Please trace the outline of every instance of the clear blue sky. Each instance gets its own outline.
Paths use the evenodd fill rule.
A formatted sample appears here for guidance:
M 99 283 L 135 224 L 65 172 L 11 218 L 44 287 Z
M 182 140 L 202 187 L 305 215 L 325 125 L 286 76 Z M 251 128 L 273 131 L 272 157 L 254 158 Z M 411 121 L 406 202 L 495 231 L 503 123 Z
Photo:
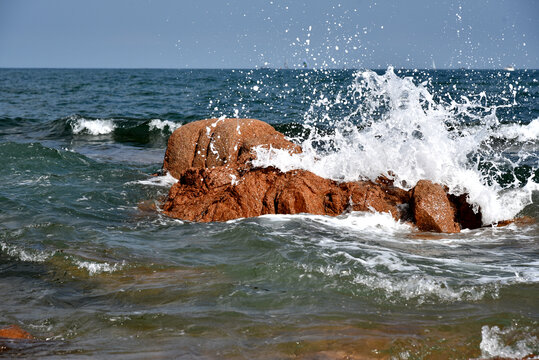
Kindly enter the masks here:
M 0 67 L 179 68 L 238 68 L 298 66 L 305 60 L 310 67 L 385 68 L 389 65 L 408 68 L 430 68 L 435 64 L 437 68 L 497 68 L 513 65 L 518 68 L 539 68 L 539 0 L 396 1 L 210 0 L 179 1 L 165 0 L 0 0 Z

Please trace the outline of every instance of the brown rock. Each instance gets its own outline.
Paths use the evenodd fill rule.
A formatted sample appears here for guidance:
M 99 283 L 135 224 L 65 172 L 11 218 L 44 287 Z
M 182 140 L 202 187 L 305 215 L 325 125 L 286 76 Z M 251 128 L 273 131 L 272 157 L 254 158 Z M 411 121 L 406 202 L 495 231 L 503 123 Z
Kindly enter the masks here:
M 456 210 L 454 206 L 449 200 L 447 193 L 441 185 L 433 183 L 427 180 L 420 180 L 412 191 L 412 203 L 415 222 L 419 230 L 424 231 L 433 231 L 449 233 L 455 233 L 460 232 L 460 227 L 456 221 Z
M 225 221 L 238 218 L 259 216 L 265 214 L 290 214 L 305 213 L 336 216 L 350 210 L 388 212 L 397 220 L 414 221 L 421 231 L 459 232 L 461 227 L 476 228 L 481 226 L 481 212 L 475 213 L 467 201 L 467 195 L 449 196 L 443 186 L 424 180 L 420 181 L 412 191 L 405 191 L 393 185 L 394 174 L 390 171 L 376 180 L 341 183 L 323 178 L 304 170 L 295 170 L 284 173 L 275 168 L 251 168 L 250 162 L 254 157 L 253 147 L 260 146 L 278 148 L 301 153 L 301 148 L 285 139 L 283 135 L 264 122 L 252 119 L 208 119 L 187 124 L 176 130 L 170 137 L 165 156 L 163 168 L 179 180 L 171 189 L 163 205 L 163 212 L 169 216 L 191 221 Z
M 210 168 L 219 166 L 243 164 L 247 161 L 252 159 L 254 155 L 252 151 L 254 147 L 261 145 L 263 146 L 289 150 L 293 152 L 301 152 L 301 148 L 285 139 L 284 135 L 278 132 L 270 125 L 259 120 L 251 119 L 206 119 L 186 124 L 173 132 L 169 139 L 164 161 L 163 168 L 177 178 L 186 170 L 193 167 L 198 168 Z
M 10 326 L 3 328 L 0 329 L 0 338 L 19 339 L 34 339 L 34 337 L 33 336 L 16 325 L 10 325 Z
M 462 228 L 474 229 L 482 227 L 482 215 L 480 211 L 474 213 L 473 207 L 467 201 L 467 194 L 463 194 L 459 196 L 449 195 L 450 200 L 454 205 L 457 212 L 456 217 Z
M 274 168 L 243 169 L 239 170 L 228 167 L 219 167 L 211 169 L 193 168 L 184 172 L 177 183 L 171 189 L 168 197 L 163 206 L 164 213 L 169 216 L 186 220 L 207 222 L 212 221 L 225 221 L 238 218 L 259 216 L 265 214 L 292 214 L 305 213 L 336 216 L 347 210 L 365 211 L 372 210 L 391 213 L 397 220 L 404 216 L 400 208 L 409 201 L 409 193 L 403 190 L 367 181 L 360 182 L 342 183 L 320 177 L 308 171 L 296 170 L 284 173 Z
M 502 227 L 507 226 L 514 223 L 515 225 L 520 226 L 526 226 L 531 225 L 535 223 L 535 219 L 532 218 L 528 216 L 521 216 L 523 217 L 518 217 L 514 219 L 508 220 L 500 221 L 495 225 L 498 227 Z

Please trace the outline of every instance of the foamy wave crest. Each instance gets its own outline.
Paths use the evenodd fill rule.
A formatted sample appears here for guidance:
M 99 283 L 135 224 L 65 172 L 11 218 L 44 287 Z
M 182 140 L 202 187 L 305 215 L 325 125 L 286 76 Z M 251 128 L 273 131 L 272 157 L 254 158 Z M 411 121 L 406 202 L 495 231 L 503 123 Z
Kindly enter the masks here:
M 380 174 L 394 179 L 396 185 L 409 190 L 421 179 L 428 179 L 448 186 L 451 193 L 459 195 L 467 192 L 469 201 L 482 211 L 484 225 L 515 217 L 525 206 L 531 203 L 531 192 L 539 189 L 538 185 L 530 181 L 523 188 L 507 190 L 498 185 L 491 174 L 486 175 L 482 173 L 477 159 L 482 158 L 495 165 L 494 172 L 505 166 L 513 168 L 517 165 L 503 157 L 500 151 L 492 149 L 488 141 L 500 131 L 500 124 L 496 116 L 496 106 L 489 107 L 483 106 L 485 94 L 480 94 L 477 100 L 464 99 L 459 103 L 453 100 L 447 103 L 436 99 L 427 89 L 425 84 L 416 85 L 412 78 L 399 78 L 390 67 L 383 76 L 371 71 L 358 72 L 349 88 L 331 99 L 322 94 L 305 115 L 305 124 L 311 131 L 302 144 L 303 152 L 299 154 L 290 154 L 284 150 L 256 148 L 257 158 L 252 162 L 255 167 L 275 166 L 281 170 L 304 169 L 323 177 L 339 181 L 355 181 L 359 179 L 376 179 Z M 337 119 L 331 118 L 335 108 L 345 108 L 350 115 Z M 463 125 L 463 118 L 471 119 L 480 126 L 470 128 Z M 335 133 L 322 132 L 318 125 L 333 128 Z M 534 130 L 537 125 L 535 121 L 526 128 Z
M 352 212 L 350 213 L 336 217 L 313 215 L 302 215 L 305 219 L 310 219 L 321 224 L 344 229 L 348 229 L 353 231 L 362 232 L 366 231 L 373 233 L 385 234 L 398 232 L 407 233 L 411 231 L 411 227 L 404 223 L 397 221 L 388 213 L 379 213 L 375 212 L 371 213 L 361 212 Z
M 536 118 L 527 125 L 520 125 L 514 124 L 501 127 L 499 136 L 508 139 L 514 139 L 521 142 L 534 141 L 539 140 L 539 118 Z
M 358 284 L 364 285 L 371 289 L 376 289 L 383 290 L 388 296 L 397 295 L 408 300 L 416 299 L 420 305 L 425 302 L 430 298 L 434 297 L 442 301 L 450 302 L 459 301 L 476 301 L 480 300 L 486 295 L 486 291 L 485 287 L 477 286 L 465 286 L 459 289 L 454 288 L 448 285 L 446 281 L 425 275 L 413 275 L 404 279 L 396 279 L 386 275 L 380 274 L 375 275 L 359 275 L 353 280 Z
M 45 252 L 34 250 L 27 250 L 15 245 L 10 245 L 4 242 L 0 242 L 0 249 L 8 255 L 21 261 L 28 262 L 37 262 L 39 263 L 44 262 L 53 256 L 55 252 Z
M 173 122 L 168 120 L 152 119 L 148 124 L 150 130 L 160 130 L 162 131 L 167 130 L 171 132 L 172 132 L 178 128 L 183 124 Z
M 537 337 L 529 334 L 527 328 L 519 329 L 514 325 L 502 330 L 497 326 L 483 326 L 481 332 L 482 339 L 480 344 L 481 354 L 482 358 L 521 358 L 539 352 L 539 341 Z
M 100 263 L 89 261 L 85 261 L 75 260 L 74 262 L 77 267 L 81 269 L 84 269 L 88 271 L 89 275 L 93 275 L 105 272 L 111 273 L 122 269 L 126 264 L 125 260 L 120 263 L 111 264 L 107 263 Z
M 106 120 L 98 119 L 92 120 L 81 118 L 71 119 L 70 123 L 72 130 L 74 134 L 80 134 L 84 133 L 92 135 L 102 135 L 112 133 L 116 127 L 115 123 L 111 120 Z

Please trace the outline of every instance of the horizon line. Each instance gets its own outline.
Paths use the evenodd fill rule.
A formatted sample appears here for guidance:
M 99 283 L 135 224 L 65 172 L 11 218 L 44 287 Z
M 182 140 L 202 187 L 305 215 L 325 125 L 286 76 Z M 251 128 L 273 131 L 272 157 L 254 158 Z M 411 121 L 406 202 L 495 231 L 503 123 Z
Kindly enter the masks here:
M 375 67 L 349 68 L 332 67 L 324 68 L 313 68 L 293 67 L 289 68 L 267 67 L 220 67 L 202 67 L 198 68 L 180 67 L 43 67 L 33 66 L 29 67 L 23 66 L 0 66 L 0 69 L 5 70 L 15 69 L 20 70 L 318 70 L 366 70 L 386 70 L 390 67 L 392 67 L 396 70 L 415 70 L 419 71 L 426 70 L 495 70 L 511 71 L 526 70 L 539 70 L 539 68 L 514 68 L 511 70 L 507 70 L 507 68 L 441 68 L 412 68 L 391 66 L 374 68 Z

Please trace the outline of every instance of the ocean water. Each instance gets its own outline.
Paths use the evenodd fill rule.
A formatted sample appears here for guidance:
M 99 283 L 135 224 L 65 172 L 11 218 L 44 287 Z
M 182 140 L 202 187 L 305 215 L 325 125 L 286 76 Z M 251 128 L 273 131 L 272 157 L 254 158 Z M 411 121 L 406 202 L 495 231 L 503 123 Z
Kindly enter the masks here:
M 304 359 L 360 358 L 387 359 L 458 359 L 526 356 L 539 351 L 539 71 L 436 70 L 389 70 L 100 70 L 0 69 L 0 327 L 15 323 L 33 334 L 38 340 L 18 342 L 0 339 L 0 357 L 63 358 Z M 157 209 L 175 179 L 149 175 L 161 168 L 168 135 L 175 129 L 193 120 L 222 117 L 252 117 L 266 121 L 305 149 L 301 156 L 259 149 L 255 166 L 276 166 L 284 171 L 302 167 L 325 177 L 346 181 L 389 175 L 403 188 L 411 188 L 421 177 L 442 183 L 454 194 L 465 193 L 483 216 L 485 228 L 450 235 L 419 232 L 385 214 L 355 212 L 333 217 L 307 215 L 276 215 L 207 224 L 191 223 L 165 217 Z M 534 219 L 531 224 L 497 227 L 490 224 L 522 215 Z

